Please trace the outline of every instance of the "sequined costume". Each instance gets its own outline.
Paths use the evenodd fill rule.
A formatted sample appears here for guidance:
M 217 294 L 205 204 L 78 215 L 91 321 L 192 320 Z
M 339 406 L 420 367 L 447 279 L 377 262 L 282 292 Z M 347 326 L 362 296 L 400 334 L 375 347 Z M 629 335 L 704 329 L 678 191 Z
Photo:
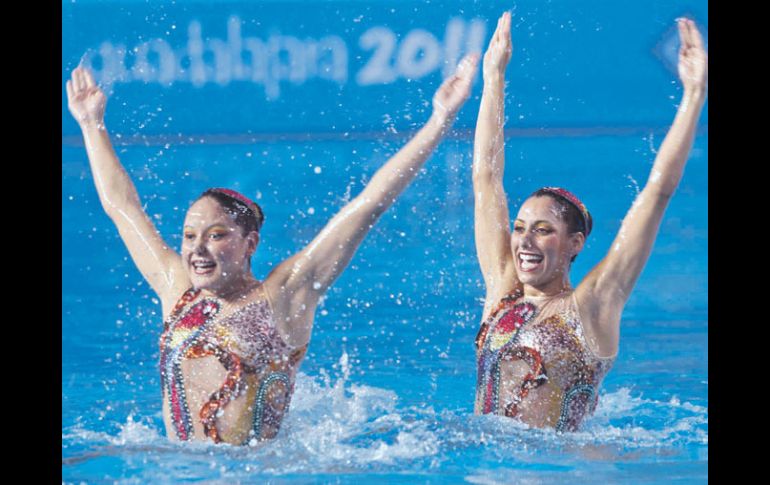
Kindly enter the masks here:
M 476 413 L 492 413 L 517 418 L 528 424 L 538 427 L 550 426 L 559 431 L 575 431 L 586 417 L 593 413 L 598 401 L 598 390 L 602 380 L 613 364 L 615 357 L 599 357 L 591 350 L 585 338 L 573 290 L 551 297 L 525 297 L 520 289 L 501 300 L 482 325 L 476 338 L 477 370 Z
M 217 420 L 226 410 L 227 405 L 242 395 L 247 395 L 248 409 L 253 415 L 249 432 L 242 444 L 274 437 L 287 410 L 293 389 L 296 370 L 306 350 L 306 346 L 293 349 L 286 344 L 276 330 L 272 311 L 266 298 L 253 302 L 222 318 L 216 318 L 222 307 L 218 299 L 201 297 L 201 291 L 190 289 L 182 296 L 164 325 L 164 331 L 160 339 L 160 359 L 161 381 L 173 428 L 178 439 L 184 441 L 192 439 L 194 434 L 193 418 L 186 395 L 187 388 L 181 364 L 188 359 L 215 356 L 227 372 L 224 383 L 198 411 L 197 419 L 201 422 L 205 435 L 217 443 L 224 441 L 217 426 Z

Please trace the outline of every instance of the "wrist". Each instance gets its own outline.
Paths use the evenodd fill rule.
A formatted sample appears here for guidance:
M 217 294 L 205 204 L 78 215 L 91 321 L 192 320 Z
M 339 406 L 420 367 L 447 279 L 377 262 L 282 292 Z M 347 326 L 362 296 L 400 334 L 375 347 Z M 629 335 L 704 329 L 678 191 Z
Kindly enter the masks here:
M 79 125 L 82 131 L 97 130 L 105 130 L 105 127 L 103 119 L 92 119 L 88 118 L 90 119 L 79 120 Z
M 426 125 L 435 127 L 444 130 L 449 128 L 453 124 L 457 114 L 446 110 L 434 109 Z
M 492 87 L 503 87 L 505 83 L 505 73 L 494 70 L 491 72 L 484 72 L 483 79 L 485 89 L 487 86 Z
M 686 97 L 695 100 L 701 99 L 702 100 L 706 98 L 707 88 L 704 86 L 685 86 L 683 97 Z

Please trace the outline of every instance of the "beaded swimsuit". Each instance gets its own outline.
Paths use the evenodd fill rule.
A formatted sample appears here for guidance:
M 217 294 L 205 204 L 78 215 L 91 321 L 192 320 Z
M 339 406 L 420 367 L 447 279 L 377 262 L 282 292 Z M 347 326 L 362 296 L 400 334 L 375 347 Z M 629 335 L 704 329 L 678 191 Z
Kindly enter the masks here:
M 557 431 L 575 431 L 587 415 L 592 414 L 598 402 L 598 390 L 602 380 L 613 364 L 615 357 L 600 357 L 593 353 L 586 342 L 573 291 L 547 298 L 525 297 L 519 289 L 501 300 L 482 325 L 476 338 L 477 370 L 476 411 L 486 414 L 491 413 L 524 419 L 521 412 L 523 406 L 540 406 L 541 415 L 545 415 L 547 422 L 553 423 Z M 501 371 L 505 361 L 521 360 L 527 364 L 529 371 L 519 382 L 501 382 Z M 532 390 L 547 385 L 551 389 L 542 402 L 524 401 Z M 503 403 L 500 394 L 510 396 Z
M 178 439 L 182 441 L 190 440 L 194 436 L 193 419 L 187 403 L 182 365 L 183 360 L 215 356 L 227 371 L 225 382 L 200 409 L 198 415 L 206 435 L 217 443 L 222 441 L 216 421 L 229 403 L 245 393 L 249 386 L 245 384 L 245 375 L 256 375 L 259 381 L 253 403 L 253 423 L 244 444 L 274 437 L 290 401 L 297 367 L 304 356 L 306 345 L 295 349 L 289 347 L 276 330 L 272 311 L 266 298 L 251 303 L 223 318 L 215 318 L 220 310 L 220 301 L 214 298 L 201 298 L 201 291 L 190 289 L 182 296 L 164 325 L 164 331 L 160 339 L 160 359 L 161 381 L 168 402 L 172 424 Z M 282 384 L 272 392 L 282 391 L 283 397 L 275 400 L 284 404 L 278 409 L 266 401 L 268 392 L 278 383 Z

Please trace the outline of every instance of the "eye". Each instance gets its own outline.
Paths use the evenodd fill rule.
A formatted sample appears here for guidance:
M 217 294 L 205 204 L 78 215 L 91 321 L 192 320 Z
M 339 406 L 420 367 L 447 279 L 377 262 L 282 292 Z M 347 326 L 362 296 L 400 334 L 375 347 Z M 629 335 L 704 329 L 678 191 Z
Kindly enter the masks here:
M 514 232 L 520 233 L 524 231 L 524 227 L 522 226 L 514 226 Z
M 184 233 L 183 236 L 184 239 L 187 240 L 193 240 L 194 238 L 194 234 L 190 233 Z
M 210 239 L 214 240 L 218 240 L 222 239 L 225 235 L 224 233 L 218 232 L 214 232 L 216 233 L 211 233 L 209 236 Z
M 542 235 L 549 234 L 552 232 L 550 229 L 546 228 L 537 228 L 536 231 L 539 234 L 544 234 Z

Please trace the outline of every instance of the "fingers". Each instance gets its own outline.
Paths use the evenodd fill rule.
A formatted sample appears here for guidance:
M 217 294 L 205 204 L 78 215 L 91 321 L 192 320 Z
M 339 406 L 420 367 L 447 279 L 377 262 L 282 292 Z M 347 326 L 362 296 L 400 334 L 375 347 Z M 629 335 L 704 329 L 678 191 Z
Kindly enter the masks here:
M 70 93 L 74 95 L 77 89 L 76 78 L 77 67 L 76 69 L 72 71 L 71 75 L 70 80 L 67 81 L 67 86 L 69 89 L 68 93 Z
M 88 69 L 81 67 L 77 67 L 72 72 L 71 78 L 72 82 L 71 83 L 72 93 L 76 94 L 82 91 L 96 87 L 96 84 L 92 74 Z
M 75 92 L 77 93 L 83 90 L 84 86 L 83 85 L 82 77 L 81 68 L 76 68 L 72 74 L 72 79 Z
M 500 42 L 504 42 L 510 39 L 510 34 L 511 16 L 510 12 L 506 11 L 499 17 L 495 31 L 492 37 L 493 41 Z
M 73 72 L 73 77 L 72 75 L 74 87 L 76 93 L 82 91 L 82 87 L 80 70 L 79 68 L 74 71 Z
M 501 22 L 500 43 L 505 49 L 509 49 L 511 42 L 511 34 L 510 30 L 511 24 L 511 13 L 506 11 L 501 18 Z
M 90 71 L 84 69 L 83 71 L 83 75 L 85 83 L 87 88 L 90 88 L 95 87 L 96 84 Z
M 680 40 L 683 48 L 695 48 L 700 50 L 704 50 L 702 37 L 694 21 L 686 18 L 677 19 Z
M 74 92 L 71 81 L 67 79 L 66 84 L 66 90 L 67 96 L 70 101 L 74 98 Z
M 472 53 L 465 56 L 461 61 L 458 66 L 456 70 L 456 75 L 463 79 L 471 79 L 475 74 L 478 64 L 480 57 L 478 53 Z
M 679 37 L 681 45 L 683 51 L 690 46 L 690 34 L 688 26 L 687 19 L 683 18 L 679 18 L 677 24 L 679 33 Z
M 693 46 L 701 50 L 704 50 L 704 47 L 702 37 L 694 21 L 688 19 L 690 38 L 690 40 Z
M 459 79 L 457 75 L 453 75 L 445 80 L 440 87 L 440 90 L 451 92 L 458 81 L 458 79 Z

